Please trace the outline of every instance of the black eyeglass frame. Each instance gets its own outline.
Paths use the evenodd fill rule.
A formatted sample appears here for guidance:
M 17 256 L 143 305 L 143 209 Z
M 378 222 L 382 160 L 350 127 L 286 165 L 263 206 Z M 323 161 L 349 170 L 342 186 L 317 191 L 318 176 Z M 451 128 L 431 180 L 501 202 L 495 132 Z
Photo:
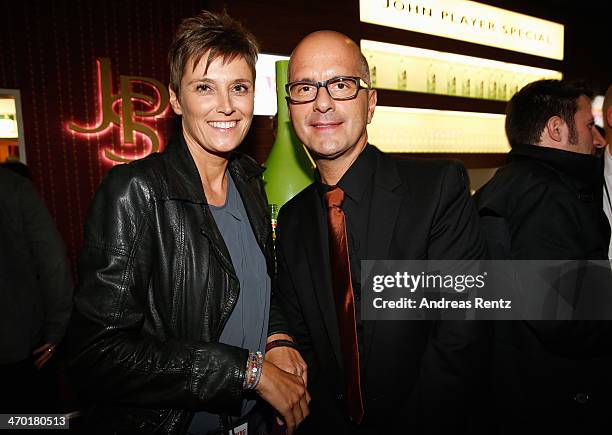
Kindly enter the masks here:
M 336 76 L 324 81 L 315 82 L 317 81 L 301 80 L 292 82 L 285 84 L 285 89 L 287 96 L 285 97 L 288 102 L 292 104 L 305 104 L 316 100 L 320 88 L 325 87 L 330 97 L 331 98 L 336 101 L 344 101 L 351 100 L 357 97 L 359 91 L 363 89 L 370 90 L 372 89 L 360 76 Z M 355 82 L 357 89 L 354 95 L 350 97 L 340 98 L 336 98 L 331 95 L 327 86 L 331 82 L 338 80 L 348 80 L 347 79 Z M 302 101 L 293 100 L 290 96 L 289 88 L 296 84 L 307 84 L 312 86 L 316 86 L 317 90 L 312 100 Z

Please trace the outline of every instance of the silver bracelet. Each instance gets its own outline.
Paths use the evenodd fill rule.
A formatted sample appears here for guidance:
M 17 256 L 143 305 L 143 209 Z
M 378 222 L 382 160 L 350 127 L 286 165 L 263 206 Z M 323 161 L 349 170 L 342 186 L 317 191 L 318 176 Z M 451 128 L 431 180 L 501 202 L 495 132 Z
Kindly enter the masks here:
M 244 390 L 252 390 L 256 388 L 260 379 L 263 365 L 263 353 L 259 351 L 255 352 L 250 352 L 247 362 L 247 366 L 245 378 L 243 385 Z

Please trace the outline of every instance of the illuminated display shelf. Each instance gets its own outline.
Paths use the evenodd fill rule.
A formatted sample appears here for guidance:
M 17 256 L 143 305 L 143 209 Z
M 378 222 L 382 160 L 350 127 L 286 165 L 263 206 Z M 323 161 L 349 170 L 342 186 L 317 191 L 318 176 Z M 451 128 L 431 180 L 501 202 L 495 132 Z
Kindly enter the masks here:
M 376 108 L 373 120 L 368 129 L 369 141 L 385 152 L 396 153 L 486 153 L 490 154 L 507 153 L 510 149 L 505 135 L 504 126 L 505 116 L 501 114 L 494 114 L 414 108 L 404 108 L 380 106 Z
M 0 139 L 18 139 L 18 131 L 16 119 L 16 110 L 15 99 L 11 97 L 0 97 Z
M 453 111 L 460 111 L 505 114 L 506 102 L 490 100 L 483 100 L 454 96 L 438 95 L 406 91 L 397 91 L 381 89 L 377 89 L 378 101 L 378 106 L 387 106 L 413 108 L 433 109 Z
M 544 78 L 562 79 L 561 72 L 552 70 L 432 50 L 373 41 L 364 39 L 361 43 L 361 48 L 369 63 L 372 82 L 374 87 L 382 89 L 417 92 L 490 100 L 508 101 L 513 94 L 528 83 Z
M 3 162 L 9 158 L 14 158 L 25 163 L 26 161 L 25 145 L 22 116 L 20 91 L 16 89 L 0 89 L 0 162 Z
M 503 162 L 509 149 L 504 127 L 506 102 L 520 89 L 529 83 L 543 78 L 562 79 L 564 25 L 474 2 L 459 0 L 435 0 L 425 3 L 406 0 L 391 2 L 384 0 L 360 0 L 360 17 L 361 49 L 369 63 L 374 88 L 378 90 L 378 106 L 369 130 L 369 140 L 385 151 L 394 154 L 417 154 L 425 156 L 445 155 L 467 160 L 475 167 L 487 168 Z

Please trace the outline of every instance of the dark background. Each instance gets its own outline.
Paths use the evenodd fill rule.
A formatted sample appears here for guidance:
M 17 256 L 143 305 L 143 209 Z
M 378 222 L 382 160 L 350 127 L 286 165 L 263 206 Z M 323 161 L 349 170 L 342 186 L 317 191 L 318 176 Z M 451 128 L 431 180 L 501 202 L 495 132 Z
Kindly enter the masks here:
M 359 23 L 358 0 L 291 2 L 278 0 L 258 1 L 133 0 L 29 1 L 5 2 L 0 33 L 0 88 L 21 89 L 27 159 L 37 187 L 65 239 L 73 266 L 82 241 L 82 226 L 97 185 L 111 165 L 100 158 L 101 150 L 108 147 L 119 151 L 122 146 L 118 134 L 83 139 L 68 132 L 65 124 L 71 120 L 82 123 L 93 122 L 98 114 L 95 94 L 97 73 L 95 59 L 100 56 L 112 59 L 113 85 L 116 91 L 120 75 L 153 77 L 165 84 L 168 80 L 166 52 L 178 22 L 204 9 L 219 11 L 224 8 L 253 32 L 260 42 L 262 52 L 288 55 L 300 39 L 311 31 L 328 28 L 344 32 L 356 40 L 365 38 L 561 70 L 567 79 L 587 78 L 601 94 L 612 81 L 612 69 L 610 64 L 611 10 L 604 2 L 522 1 L 482 1 L 488 4 L 565 24 L 565 60 L 560 62 L 479 45 Z M 481 101 L 455 97 L 386 91 L 380 93 L 379 104 L 503 112 L 503 103 Z M 261 162 L 265 161 L 273 138 L 273 118 L 257 116 L 243 149 Z M 495 167 L 503 161 L 503 155 L 478 155 L 473 157 L 461 156 L 469 167 Z M 170 134 L 175 123 L 169 115 L 150 123 L 159 130 L 162 141 Z M 145 144 L 137 142 L 134 153 L 146 153 Z

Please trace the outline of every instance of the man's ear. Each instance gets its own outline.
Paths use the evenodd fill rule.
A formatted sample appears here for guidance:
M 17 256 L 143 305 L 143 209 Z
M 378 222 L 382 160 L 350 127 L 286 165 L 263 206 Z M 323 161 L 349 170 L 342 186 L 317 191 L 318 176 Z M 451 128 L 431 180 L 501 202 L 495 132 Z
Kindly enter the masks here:
M 182 111 L 178 95 L 173 90 L 169 85 L 168 90 L 169 88 L 170 103 L 175 114 L 180 115 L 182 115 Z
M 377 103 L 377 93 L 376 89 L 372 89 L 367 91 L 368 93 L 368 110 L 367 123 L 370 124 L 372 120 L 375 110 Z
M 605 115 L 604 113 L 605 122 L 604 124 L 608 123 L 607 124 L 608 128 L 612 128 L 612 104 L 611 106 L 607 108 Z
M 557 116 L 552 116 L 547 122 L 545 126 L 544 133 L 546 135 L 554 142 L 563 142 L 564 138 L 567 134 L 567 125 L 561 117 Z

